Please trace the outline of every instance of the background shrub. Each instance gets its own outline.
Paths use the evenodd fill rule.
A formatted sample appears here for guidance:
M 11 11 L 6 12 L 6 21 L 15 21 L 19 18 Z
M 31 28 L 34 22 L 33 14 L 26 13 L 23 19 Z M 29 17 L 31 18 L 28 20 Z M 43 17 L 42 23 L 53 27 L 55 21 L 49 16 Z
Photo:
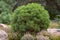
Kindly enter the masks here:
M 11 22 L 13 30 L 16 32 L 27 32 L 28 31 L 33 32 L 37 32 L 43 29 L 47 29 L 49 25 L 50 19 L 49 21 L 49 16 L 47 10 L 43 9 L 45 8 L 39 4 L 34 3 L 30 3 L 32 4 L 24 5 L 19 7 L 15 10 L 13 15 L 12 18 Z
M 9 5 L 3 1 L 0 1 L 0 23 L 9 24 L 9 20 L 10 22 L 9 17 L 11 12 L 11 8 L 10 5 Z

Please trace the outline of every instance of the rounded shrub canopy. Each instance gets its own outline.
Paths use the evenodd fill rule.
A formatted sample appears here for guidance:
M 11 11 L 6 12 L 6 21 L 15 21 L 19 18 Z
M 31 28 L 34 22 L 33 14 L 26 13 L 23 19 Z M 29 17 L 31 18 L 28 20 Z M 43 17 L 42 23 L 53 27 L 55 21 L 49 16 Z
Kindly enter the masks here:
M 24 5 L 19 7 L 15 10 L 11 21 L 12 23 L 12 27 L 15 32 L 28 32 L 26 31 L 33 32 L 38 32 L 43 29 L 47 29 L 49 27 L 50 19 L 49 21 L 49 16 L 47 10 L 45 10 L 43 6 L 40 5 L 42 4 L 32 3 L 30 4 Z

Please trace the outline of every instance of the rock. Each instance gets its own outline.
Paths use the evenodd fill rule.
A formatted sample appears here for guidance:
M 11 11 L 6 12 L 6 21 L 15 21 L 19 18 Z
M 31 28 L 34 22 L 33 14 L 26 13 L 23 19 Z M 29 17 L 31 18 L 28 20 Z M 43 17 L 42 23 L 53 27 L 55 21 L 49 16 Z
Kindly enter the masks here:
M 55 27 L 54 29 L 49 29 L 51 28 L 47 29 L 47 33 L 48 32 L 51 34 L 56 32 L 56 31 Z
M 20 39 L 23 40 L 34 40 L 34 37 L 30 34 L 26 34 Z
M 3 24 L 0 24 L 0 30 L 5 30 L 3 31 L 10 32 L 11 31 L 11 27 L 10 29 L 7 25 Z
M 51 34 L 60 35 L 60 29 L 53 28 L 55 29 L 47 29 L 47 32 Z
M 0 27 L 2 27 L 6 28 L 8 26 L 4 24 L 0 24 Z
M 48 30 L 47 28 L 47 32 L 51 33 L 50 34 L 49 36 L 51 40 L 60 40 L 60 29 L 52 28 L 54 29 L 49 28 Z
M 0 31 L 0 40 L 8 40 L 8 35 L 5 31 L 1 30 Z
M 50 34 L 50 36 L 49 36 L 51 40 L 60 40 L 60 33 L 52 33 L 54 34 Z
M 35 37 L 37 38 L 35 39 L 40 40 L 50 40 L 49 37 L 41 35 L 39 35 Z

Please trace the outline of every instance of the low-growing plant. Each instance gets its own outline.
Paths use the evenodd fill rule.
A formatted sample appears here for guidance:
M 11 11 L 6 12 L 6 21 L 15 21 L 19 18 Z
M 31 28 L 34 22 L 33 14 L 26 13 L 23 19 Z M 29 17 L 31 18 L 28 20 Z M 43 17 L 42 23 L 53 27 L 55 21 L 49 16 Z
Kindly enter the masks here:
M 34 38 L 31 34 L 27 33 L 29 34 L 25 34 L 21 39 L 22 40 L 34 40 Z
M 60 36 L 59 36 L 54 35 L 50 37 L 50 40 L 60 40 Z

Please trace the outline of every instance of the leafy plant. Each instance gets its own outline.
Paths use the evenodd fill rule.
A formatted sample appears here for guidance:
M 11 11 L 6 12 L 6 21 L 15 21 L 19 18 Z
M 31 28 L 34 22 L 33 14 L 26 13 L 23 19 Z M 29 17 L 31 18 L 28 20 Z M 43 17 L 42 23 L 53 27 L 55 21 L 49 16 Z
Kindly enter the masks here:
M 0 23 L 2 23 L 7 24 L 5 23 L 9 24 L 9 20 L 10 22 L 9 17 L 11 13 L 11 9 L 10 5 L 9 5 L 3 1 L 0 1 Z
M 32 32 L 38 32 L 43 29 L 47 29 L 49 26 L 50 21 L 49 18 L 48 11 L 44 9 L 44 7 L 40 5 L 42 4 L 32 3 L 30 4 L 24 5 L 19 7 L 14 11 L 11 22 L 13 30 L 16 32 L 29 32 L 27 31 Z

